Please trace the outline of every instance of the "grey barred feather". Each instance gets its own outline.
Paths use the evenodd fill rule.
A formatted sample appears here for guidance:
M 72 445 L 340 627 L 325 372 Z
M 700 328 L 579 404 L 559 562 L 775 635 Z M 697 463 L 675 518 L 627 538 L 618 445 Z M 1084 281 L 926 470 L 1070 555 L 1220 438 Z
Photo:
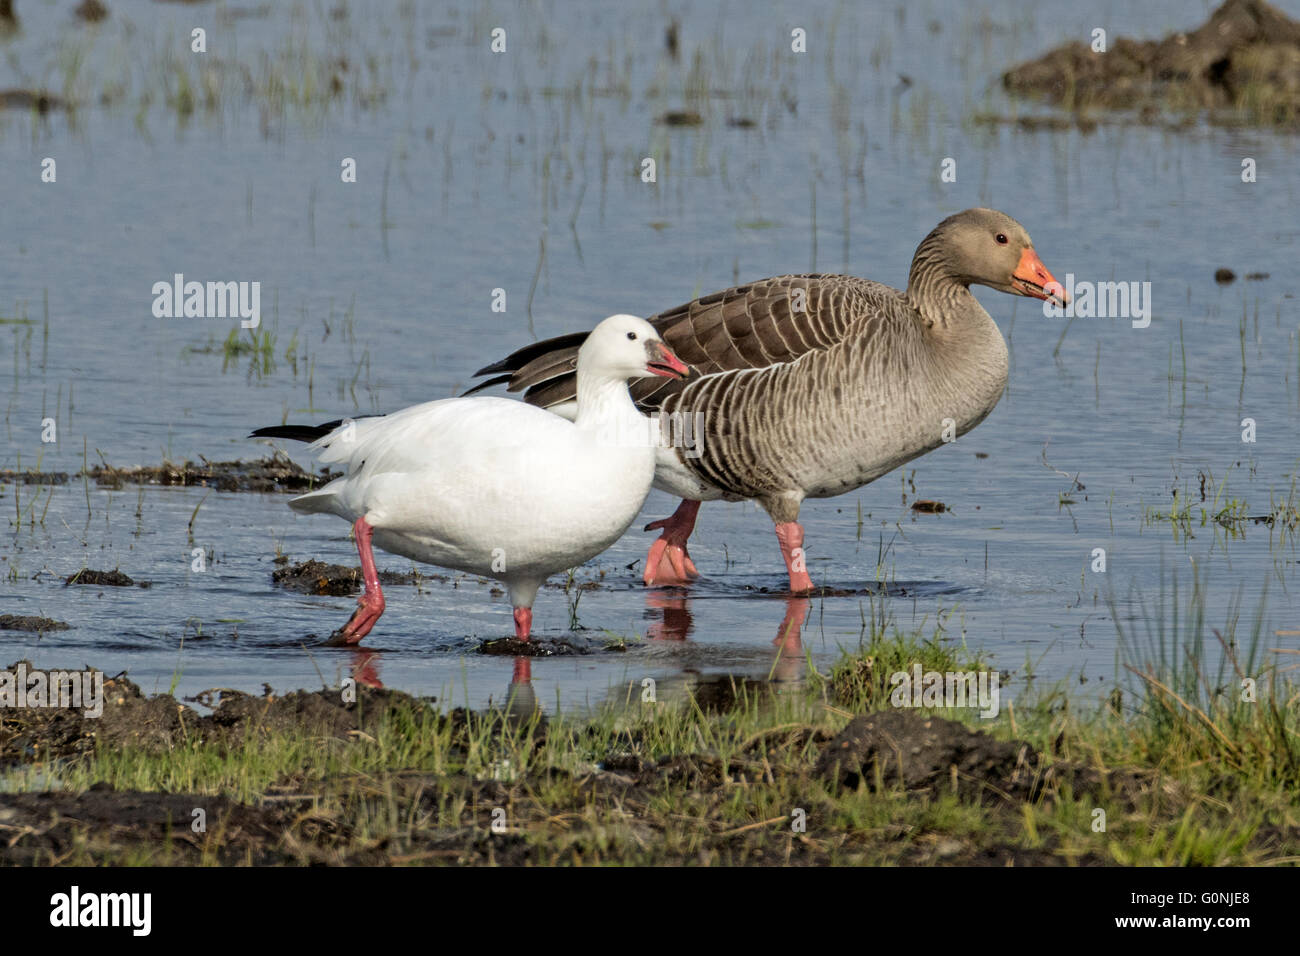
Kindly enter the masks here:
M 852 276 L 812 274 L 779 276 L 712 294 L 650 317 L 648 321 L 695 374 L 686 380 L 644 379 L 631 383 L 631 394 L 642 412 L 701 414 L 698 458 L 676 449 L 676 464 L 659 470 L 660 485 L 690 497 L 666 472 L 678 469 L 715 490 L 715 497 L 757 499 L 777 521 L 795 521 L 803 498 L 833 496 L 862 485 L 942 443 L 946 418 L 959 436 L 989 414 L 1006 386 L 1007 350 L 999 330 L 968 290 L 972 281 L 1007 291 L 1020 253 L 1032 244 L 1016 220 L 991 210 L 970 210 L 942 222 L 916 249 L 906 292 Z M 508 374 L 510 391 L 525 390 L 526 401 L 545 408 L 572 402 L 576 390 L 571 364 L 581 339 L 572 335 L 530 345 L 484 371 Z M 1016 241 L 993 245 L 999 233 Z

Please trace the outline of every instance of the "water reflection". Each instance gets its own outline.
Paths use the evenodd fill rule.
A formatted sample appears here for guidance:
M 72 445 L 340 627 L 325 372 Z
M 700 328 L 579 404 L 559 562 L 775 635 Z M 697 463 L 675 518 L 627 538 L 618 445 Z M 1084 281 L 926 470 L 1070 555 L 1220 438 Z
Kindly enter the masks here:
M 647 638 L 652 641 L 685 641 L 694 627 L 694 622 L 690 607 L 690 600 L 686 592 L 659 590 L 646 590 L 646 600 Z
M 513 670 L 506 697 L 505 714 L 513 720 L 524 720 L 530 718 L 540 709 L 532 682 L 531 665 L 531 658 L 522 656 L 513 658 Z
M 801 686 L 805 677 L 807 660 L 801 638 L 801 630 L 811 605 L 810 598 L 791 597 L 785 600 L 786 608 L 784 618 L 772 643 L 778 650 L 770 677 L 773 682 Z
M 811 598 L 790 596 L 784 599 L 784 615 L 771 642 L 777 651 L 766 674 L 733 675 L 739 678 L 765 677 L 767 681 L 787 687 L 802 686 L 806 674 L 807 658 L 802 640 L 802 628 L 811 607 Z M 691 608 L 692 598 L 687 591 L 646 591 L 645 600 L 648 639 L 653 642 L 687 642 L 695 626 Z M 659 681 L 671 685 L 680 684 L 689 689 L 698 689 L 704 684 L 732 680 L 733 674 L 704 676 L 694 667 L 685 664 L 675 673 Z
M 382 656 L 377 652 L 358 649 L 352 653 L 350 665 L 351 675 L 358 685 L 380 690 L 384 687 L 379 674 L 379 663 Z

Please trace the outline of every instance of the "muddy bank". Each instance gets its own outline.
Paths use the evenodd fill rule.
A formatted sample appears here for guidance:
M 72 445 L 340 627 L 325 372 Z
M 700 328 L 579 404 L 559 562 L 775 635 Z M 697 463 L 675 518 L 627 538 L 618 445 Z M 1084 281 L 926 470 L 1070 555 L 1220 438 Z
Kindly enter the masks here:
M 1018 739 L 1002 740 L 960 723 L 903 709 L 856 716 L 840 730 L 781 718 L 742 732 L 720 753 L 713 737 L 764 690 L 751 682 L 722 694 L 716 681 L 696 718 L 705 732 L 681 736 L 696 743 L 655 753 L 662 727 L 630 725 L 621 731 L 540 719 L 526 708 L 513 714 L 441 713 L 426 700 L 369 688 L 255 695 L 215 689 L 191 700 L 215 709 L 206 715 L 166 694 L 148 698 L 120 674 L 105 680 L 105 712 L 96 721 L 74 710 L 0 710 L 0 766 L 36 771 L 55 781 L 104 753 L 119 755 L 103 766 L 116 773 L 121 756 L 146 752 L 166 780 L 180 767 L 266 760 L 260 753 L 279 754 L 266 783 L 242 800 L 190 785 L 173 792 L 152 792 L 90 779 L 75 791 L 0 793 L 0 864 L 100 863 L 207 864 L 506 864 L 643 860 L 654 863 L 805 864 L 877 862 L 923 865 L 1097 865 L 1113 863 L 1103 838 L 1067 846 L 1071 833 L 1045 828 L 1028 840 L 1022 832 L 1026 816 L 1060 804 L 1069 820 L 1103 806 L 1114 822 L 1136 820 L 1137 831 L 1182 820 L 1189 808 L 1204 807 L 1204 794 L 1150 770 L 1084 765 Z M 1297 848 L 1300 830 L 1270 824 L 1252 838 L 1260 853 L 1289 854 Z M 437 771 L 409 763 L 430 740 L 440 740 Z M 916 814 L 944 801 L 953 803 L 919 832 Z M 737 822 L 737 801 L 761 808 Z M 806 817 L 807 828 L 791 827 L 791 812 Z M 384 754 L 379 770 L 363 761 Z
M 791 829 L 785 812 L 759 825 L 736 826 L 726 815 L 738 792 L 756 791 L 777 777 L 805 792 L 801 807 L 811 819 L 829 819 L 836 789 L 857 787 L 846 778 L 825 789 L 826 767 L 864 759 L 859 744 L 885 734 L 904 751 L 919 742 L 928 756 L 911 760 L 902 788 L 919 790 L 948 775 L 941 763 L 955 753 L 925 743 L 934 740 L 975 740 L 968 749 L 1000 755 L 984 762 L 961 759 L 961 771 L 981 793 L 998 795 L 1009 822 L 1020 813 L 1018 802 L 1027 791 L 1008 789 L 1009 752 L 1023 763 L 1032 749 L 1017 743 L 988 744 L 958 724 L 901 712 L 833 738 L 823 729 L 780 725 L 758 734 L 725 762 L 709 750 L 651 758 L 639 733 L 626 734 L 595 763 L 582 767 L 537 766 L 525 774 L 498 760 L 490 773 L 414 771 L 395 766 L 382 773 L 309 774 L 290 767 L 255 799 L 242 802 L 208 793 L 119 790 L 102 781 L 82 792 L 0 793 L 0 822 L 8 837 L 0 843 L 0 863 L 21 865 L 132 860 L 150 863 L 286 864 L 537 863 L 599 859 L 600 818 L 630 822 L 632 839 L 648 846 L 673 846 L 680 820 L 661 811 L 666 799 L 692 819 L 691 832 L 703 845 L 677 862 L 708 862 L 821 864 L 841 859 L 845 845 L 858 841 L 896 842 L 897 833 L 804 833 Z M 148 698 L 121 675 L 107 679 L 104 717 L 94 721 L 72 711 L 0 711 L 0 763 L 58 766 L 94 752 L 139 746 L 164 755 L 198 747 L 229 755 L 256 746 L 257 739 L 286 734 L 326 737 L 345 749 L 374 746 L 388 721 L 412 721 L 418 713 L 432 714 L 427 702 L 396 693 L 358 688 L 354 703 L 332 690 L 261 696 L 214 691 L 215 712 L 204 716 L 166 694 Z M 1004 836 L 995 818 L 987 840 L 920 839 L 898 862 L 985 864 L 1101 863 L 1101 857 L 1062 859 L 1050 839 L 1030 849 Z M 405 820 L 444 820 L 448 800 L 464 808 L 458 825 L 413 825 L 398 838 L 373 835 L 374 815 L 397 807 Z M 510 719 L 455 711 L 427 726 L 448 728 L 455 752 L 483 745 L 468 726 L 475 720 Z M 513 721 L 511 734 L 529 733 L 540 747 L 554 729 L 544 721 Z M 550 829 L 560 838 L 553 849 L 537 845 L 536 835 Z M 507 807 L 509 826 L 493 831 L 492 820 Z M 1034 799 L 1051 799 L 1052 781 L 1037 786 Z
M 1105 52 L 1094 52 L 1091 44 L 1077 41 L 1055 48 L 1038 59 L 1015 66 L 1001 77 L 1005 88 L 1014 95 L 1041 99 L 1067 110 L 1094 109 L 1139 111 L 1153 119 L 1159 112 L 1230 111 L 1251 122 L 1300 125 L 1300 24 L 1262 0 L 1226 0 L 1203 25 L 1189 32 L 1178 32 L 1157 40 L 1136 41 L 1125 37 L 1107 37 Z
M 281 696 L 257 696 L 227 689 L 214 689 L 189 700 L 213 710 L 206 716 L 168 694 L 145 697 L 138 686 L 121 674 L 103 677 L 103 711 L 100 717 L 87 716 L 83 708 L 0 708 L 0 768 L 17 764 L 64 760 L 87 754 L 98 748 L 140 747 L 163 754 L 181 746 L 210 745 L 220 750 L 240 746 L 259 735 L 300 731 L 314 735 L 343 738 L 372 726 L 398 710 L 404 713 L 426 708 L 429 702 L 389 690 L 358 687 L 346 695 L 342 690 L 300 691 Z M 5 669 L 16 673 L 19 663 L 26 663 L 29 676 L 37 670 L 30 662 L 16 662 Z
M 115 854 L 129 853 L 146 864 L 152 858 L 233 865 L 273 864 L 286 861 L 283 852 L 277 852 L 277 845 L 292 826 L 297 807 L 253 807 L 234 803 L 224 797 L 196 794 L 120 793 L 107 786 L 82 793 L 25 793 L 0 796 L 0 829 L 15 838 L 7 851 L 0 851 L 0 860 L 6 865 L 57 865 L 89 845 L 92 858 L 112 859 Z M 201 818 L 205 832 L 195 832 L 194 823 Z
M 896 710 L 855 717 L 829 744 L 818 759 L 815 771 L 841 788 L 897 787 L 934 796 L 949 792 L 977 802 L 1036 801 L 1067 786 L 1073 794 L 1097 797 L 1121 795 L 1130 806 L 1155 785 L 1155 775 L 1123 770 L 1107 772 L 1052 758 L 1021 741 L 1002 741 L 957 722 Z
M 320 486 L 342 475 L 322 467 L 318 475 L 307 471 L 288 459 L 277 456 L 269 456 L 258 460 L 214 462 L 203 459 L 199 465 L 189 460 L 180 465 L 169 462 L 156 466 L 115 467 L 107 464 L 95 466 L 85 472 L 101 486 L 116 488 L 128 483 L 170 486 L 204 486 L 223 491 L 269 492 L 278 491 L 302 492 Z

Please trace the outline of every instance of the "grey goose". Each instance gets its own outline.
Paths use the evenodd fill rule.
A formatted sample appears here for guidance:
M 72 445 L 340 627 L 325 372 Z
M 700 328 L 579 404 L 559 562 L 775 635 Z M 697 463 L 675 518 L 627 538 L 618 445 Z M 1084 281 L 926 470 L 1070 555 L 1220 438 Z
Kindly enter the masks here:
M 654 485 L 684 499 L 673 515 L 645 526 L 663 533 L 650 548 L 643 573 L 646 585 L 683 585 L 699 574 L 686 548 L 702 500 L 756 500 L 772 518 L 793 593 L 811 592 L 798 516 L 804 499 L 833 497 L 860 487 L 978 425 L 996 405 L 1007 383 L 1009 353 L 997 325 L 968 289 L 974 284 L 1064 305 L 1065 292 L 1041 262 L 1023 225 L 1000 211 L 976 207 L 946 218 L 923 239 L 913 256 L 906 292 L 853 276 L 813 274 L 778 276 L 714 293 L 649 317 L 648 322 L 695 374 L 685 380 L 643 379 L 631 383 L 632 396 L 641 412 L 700 426 L 695 447 L 660 447 Z M 470 391 L 505 384 L 532 404 L 570 418 L 575 410 L 577 352 L 587 333 L 575 333 L 531 344 L 474 374 L 495 376 Z

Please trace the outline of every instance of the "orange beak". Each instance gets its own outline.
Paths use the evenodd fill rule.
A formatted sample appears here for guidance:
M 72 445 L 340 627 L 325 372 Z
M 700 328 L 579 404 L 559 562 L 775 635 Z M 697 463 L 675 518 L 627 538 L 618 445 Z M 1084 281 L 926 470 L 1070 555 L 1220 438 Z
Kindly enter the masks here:
M 652 374 L 665 377 L 683 379 L 689 375 L 690 369 L 660 340 L 646 342 L 647 362 L 647 368 Z
M 1067 304 L 1068 298 L 1064 289 L 1045 267 L 1032 247 L 1026 247 L 1023 252 L 1017 267 L 1012 274 L 1012 285 L 1019 294 L 1053 302 L 1058 305 L 1063 306 Z

